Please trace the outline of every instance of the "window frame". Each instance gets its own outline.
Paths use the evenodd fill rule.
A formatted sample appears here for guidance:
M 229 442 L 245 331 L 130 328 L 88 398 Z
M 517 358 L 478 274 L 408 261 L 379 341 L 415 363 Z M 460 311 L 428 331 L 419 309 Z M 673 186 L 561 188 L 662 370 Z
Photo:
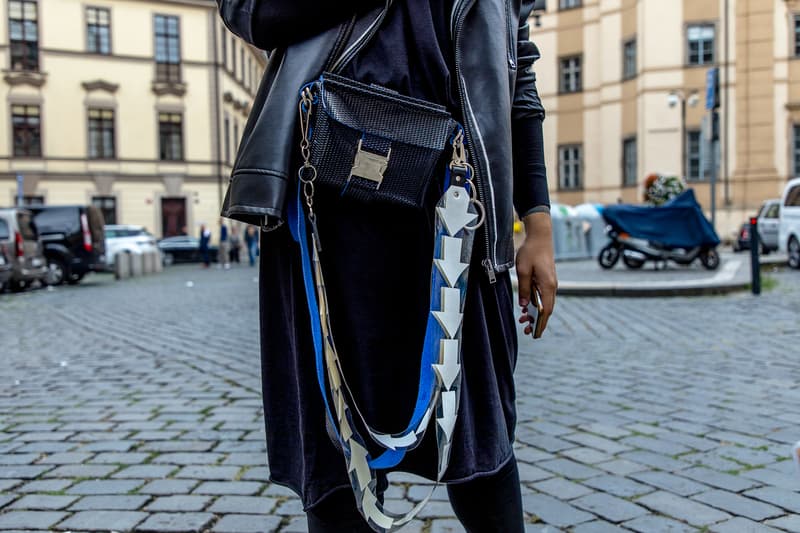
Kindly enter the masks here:
M 701 145 L 703 141 L 703 134 L 701 129 L 687 129 L 685 141 L 686 145 L 686 160 L 684 163 L 684 175 L 687 182 L 700 183 L 706 181 L 706 177 L 702 175 L 702 161 L 703 155 Z M 696 159 L 698 172 L 696 176 L 692 175 L 690 171 L 694 159 Z M 697 135 L 697 150 L 696 155 L 693 155 L 692 148 L 693 136 Z
M 623 41 L 622 46 L 622 80 L 628 80 L 636 78 L 638 75 L 638 43 L 637 36 L 635 35 Z M 627 53 L 629 45 L 633 45 L 633 70 L 629 72 L 627 67 L 629 66 Z
M 153 15 L 153 27 L 154 59 L 156 67 L 156 81 L 166 83 L 182 83 L 182 72 L 181 25 L 180 16 L 157 13 Z M 167 60 L 163 61 L 159 61 L 159 38 L 165 39 L 165 49 Z M 175 25 L 177 30 L 175 35 L 170 34 L 169 29 L 169 21 L 175 19 Z M 159 34 L 158 25 L 158 19 L 164 19 L 164 32 Z M 168 61 L 172 51 L 177 52 L 177 61 Z M 176 46 L 173 51 L 172 45 Z
M 113 195 L 104 195 L 98 194 L 91 197 L 90 204 L 96 207 L 102 213 L 104 220 L 104 225 L 118 225 L 117 216 L 118 212 L 117 197 Z M 114 214 L 112 221 L 107 218 L 105 214 L 112 209 Z M 113 209 L 102 204 L 107 201 L 113 202 Z M 118 230 L 106 230 L 109 231 L 120 231 Z M 100 203 L 97 203 L 99 199 Z
M 113 46 L 112 45 L 111 12 L 110 8 L 97 6 L 86 6 L 84 11 L 86 23 L 86 49 L 88 53 L 97 55 L 106 56 L 112 55 Z M 107 41 L 108 49 L 105 51 L 98 49 L 92 50 L 91 45 L 92 41 L 89 30 L 93 26 L 99 29 L 105 28 L 107 32 Z M 104 26 L 96 22 L 94 23 L 90 22 L 90 11 L 96 11 L 98 16 L 100 12 L 105 12 L 107 19 L 107 24 Z M 95 37 L 95 44 L 97 44 L 99 33 Z
M 622 139 L 622 156 L 621 160 L 622 168 L 622 187 L 636 187 L 638 184 L 638 139 L 636 135 L 630 135 Z M 633 147 L 633 168 L 632 181 L 627 173 L 630 169 L 629 165 L 627 148 L 632 145 Z
M 159 161 L 166 162 L 185 162 L 184 116 L 183 112 L 169 111 L 157 111 Z M 170 147 L 174 147 L 172 139 L 177 133 L 179 153 L 177 157 L 167 157 L 171 151 Z M 169 142 L 165 144 L 165 137 L 169 136 Z M 167 117 L 171 120 L 162 120 L 162 117 Z M 176 116 L 180 119 L 177 121 L 173 120 Z
M 558 11 L 565 11 L 582 8 L 583 6 L 583 0 L 559 0 L 558 5 Z
M 558 145 L 557 151 L 558 163 L 558 191 L 578 191 L 583 190 L 583 143 L 566 143 Z M 567 153 L 572 149 L 577 157 L 575 160 L 570 159 L 566 159 L 561 155 Z M 575 183 L 568 183 L 569 177 L 573 177 Z M 570 176 L 571 170 L 576 172 L 576 176 Z
M 793 40 L 794 48 L 793 57 L 800 58 L 800 12 L 794 12 L 792 18 L 794 25 L 792 29 Z
M 91 107 L 87 109 L 87 157 L 92 160 L 112 160 L 117 159 L 117 150 L 116 143 L 117 139 L 116 132 L 116 114 L 114 108 L 100 107 Z M 99 135 L 101 149 L 97 152 L 93 153 L 93 131 L 97 131 Z M 104 133 L 110 129 L 111 145 L 111 153 L 106 155 Z M 93 122 L 98 123 L 95 121 L 99 121 L 99 127 L 93 128 Z M 100 116 L 96 118 L 91 115 L 98 112 Z M 102 116 L 110 112 L 110 119 L 104 116 Z M 106 128 L 110 123 L 110 128 Z
M 792 138 L 792 162 L 793 170 L 792 168 L 793 177 L 796 178 L 800 177 L 800 122 L 791 124 L 793 133 Z
M 8 42 L 9 56 L 9 66 L 12 71 L 40 72 L 40 49 L 39 4 L 37 0 L 10 0 L 7 5 Z M 34 6 L 35 16 L 35 39 L 26 39 L 27 34 L 26 15 L 25 5 L 30 5 Z M 17 39 L 12 38 L 12 21 L 20 21 L 22 32 L 22 39 Z M 12 8 L 12 3 L 18 3 L 20 6 L 20 13 L 22 18 L 18 19 L 12 18 L 11 12 Z M 15 65 L 15 46 L 24 48 L 25 52 L 18 58 L 21 65 L 18 69 Z M 32 47 L 35 52 L 31 54 L 29 52 L 28 47 Z M 32 60 L 29 56 L 29 54 L 34 56 Z
M 11 103 L 10 115 L 11 119 L 11 153 L 13 158 L 39 158 L 43 157 L 42 128 L 42 106 L 38 104 L 18 103 Z M 17 142 L 16 142 L 18 126 L 15 119 L 17 117 L 24 117 L 25 121 L 29 122 L 30 118 L 36 116 L 39 122 L 35 127 L 30 124 L 26 124 L 21 129 L 38 130 L 37 136 L 38 140 L 37 150 L 32 152 L 29 146 L 24 153 L 17 152 Z M 24 114 L 15 114 L 15 108 L 24 110 Z M 35 108 L 38 112 L 34 115 L 29 113 L 29 110 Z
M 583 92 L 583 75 L 582 71 L 583 59 L 583 54 L 575 54 L 573 55 L 559 57 L 558 64 L 559 71 L 558 76 L 559 90 L 559 94 L 573 94 Z M 568 88 L 565 76 L 567 75 L 565 62 L 577 60 L 577 67 L 571 70 L 571 83 Z
M 716 64 L 717 56 L 717 45 L 718 33 L 716 23 L 708 21 L 691 22 L 686 24 L 684 38 L 685 53 L 684 56 L 685 66 L 690 67 L 708 67 Z M 705 29 L 710 28 L 713 32 L 713 36 L 711 39 L 711 59 L 707 62 L 703 60 L 703 53 L 704 49 L 702 47 L 698 49 L 698 62 L 691 62 L 691 49 L 690 32 L 694 29 Z M 704 40 L 699 40 L 700 43 L 705 42 Z

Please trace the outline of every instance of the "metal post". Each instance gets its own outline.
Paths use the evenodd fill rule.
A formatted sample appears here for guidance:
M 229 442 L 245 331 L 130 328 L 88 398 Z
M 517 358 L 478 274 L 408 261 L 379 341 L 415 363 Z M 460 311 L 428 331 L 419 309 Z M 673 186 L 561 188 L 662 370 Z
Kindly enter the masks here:
M 759 256 L 760 240 L 758 236 L 758 232 L 757 217 L 750 217 L 750 240 L 751 260 L 752 280 L 751 285 L 753 294 L 758 296 L 761 292 L 761 288 L 760 265 Z
M 681 94 L 680 98 L 681 104 L 681 167 L 682 171 L 681 175 L 684 180 L 688 177 L 688 173 L 686 153 L 686 131 L 687 109 L 687 97 L 685 94 Z
M 718 115 L 717 111 L 712 109 L 709 114 L 709 118 L 711 131 L 711 140 L 709 144 L 711 155 L 710 197 L 711 209 L 711 224 L 716 232 L 716 192 L 719 166 L 718 149 L 718 135 L 716 130 L 718 123 Z

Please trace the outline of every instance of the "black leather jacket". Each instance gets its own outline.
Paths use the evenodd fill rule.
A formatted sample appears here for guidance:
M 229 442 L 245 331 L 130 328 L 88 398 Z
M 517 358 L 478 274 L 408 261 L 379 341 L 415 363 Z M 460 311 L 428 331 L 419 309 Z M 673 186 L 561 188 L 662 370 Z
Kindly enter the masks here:
M 513 232 L 514 190 L 512 155 L 512 122 L 521 118 L 544 117 L 544 112 L 535 84 L 535 75 L 531 67 L 540 54 L 529 38 L 528 18 L 532 9 L 533 0 L 454 0 L 451 21 L 459 95 L 471 160 L 475 169 L 479 196 L 487 208 L 487 221 L 474 249 L 492 281 L 496 272 L 508 269 L 514 262 Z M 269 42 L 269 25 L 285 27 L 289 20 L 275 21 L 275 1 L 259 0 L 217 0 L 222 17 L 229 29 L 246 41 L 263 48 L 276 46 L 272 52 L 241 141 L 222 211 L 223 216 L 271 228 L 282 222 L 285 202 L 296 173 L 292 167 L 293 149 L 297 142 L 298 92 L 301 86 L 326 71 L 336 72 L 356 54 L 377 30 L 391 0 L 384 5 L 319 31 L 297 43 Z M 531 207 L 516 203 L 519 214 L 524 216 Z

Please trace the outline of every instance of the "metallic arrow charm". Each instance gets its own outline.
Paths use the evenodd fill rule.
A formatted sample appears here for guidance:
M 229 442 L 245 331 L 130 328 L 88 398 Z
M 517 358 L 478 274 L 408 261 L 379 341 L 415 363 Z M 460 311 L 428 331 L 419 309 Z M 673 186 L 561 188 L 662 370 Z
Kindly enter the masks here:
M 433 411 L 432 407 L 425 412 L 425 413 L 419 425 L 416 430 L 416 434 L 419 435 L 423 434 L 427 429 Z M 435 404 L 435 398 L 434 401 Z
M 456 391 L 448 391 L 442 393 L 442 415 L 436 420 L 445 434 L 448 443 L 451 439 L 456 420 Z
M 365 517 L 371 520 L 384 530 L 390 529 L 394 524 L 394 520 L 386 515 L 378 508 L 377 498 L 370 489 L 364 491 L 362 498 L 362 509 Z
M 461 262 L 463 240 L 459 238 L 444 236 L 442 238 L 442 255 L 441 259 L 435 259 L 435 263 L 447 283 L 451 287 L 455 287 L 461 275 L 468 268 L 469 264 Z
M 434 364 L 433 367 L 441 380 L 442 386 L 445 390 L 450 390 L 460 372 L 461 368 L 459 361 L 459 339 L 444 339 L 440 341 L 440 364 Z
M 440 206 L 437 207 L 437 212 L 446 229 L 451 236 L 455 236 L 459 231 L 476 219 L 478 215 L 469 212 L 470 198 L 465 188 L 451 185 L 445 193 L 444 198 L 444 207 Z
M 355 470 L 359 486 L 362 491 L 366 489 L 371 479 L 371 474 L 369 465 L 367 459 L 368 453 L 366 449 L 364 448 L 354 440 L 349 440 L 350 453 L 348 471 L 349 474 Z
M 387 434 L 383 434 L 371 432 L 370 433 L 374 439 L 385 447 L 394 450 L 399 447 L 408 447 L 416 443 L 418 439 L 416 432 L 412 431 L 406 434 L 398 436 L 394 436 Z
M 448 338 L 454 338 L 458 332 L 463 319 L 463 314 L 461 311 L 461 291 L 456 288 L 450 288 L 442 287 L 441 292 L 442 311 L 432 311 L 435 317 L 443 329 Z

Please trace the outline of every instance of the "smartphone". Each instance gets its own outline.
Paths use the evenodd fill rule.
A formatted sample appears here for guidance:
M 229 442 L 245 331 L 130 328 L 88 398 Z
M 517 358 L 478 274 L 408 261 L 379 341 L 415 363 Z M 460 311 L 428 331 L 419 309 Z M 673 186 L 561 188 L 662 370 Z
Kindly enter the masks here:
M 534 324 L 533 329 L 533 338 L 538 339 L 542 337 L 544 324 L 543 317 L 543 308 L 540 295 L 538 289 L 534 288 L 531 295 L 527 309 L 528 316 L 531 317 Z

